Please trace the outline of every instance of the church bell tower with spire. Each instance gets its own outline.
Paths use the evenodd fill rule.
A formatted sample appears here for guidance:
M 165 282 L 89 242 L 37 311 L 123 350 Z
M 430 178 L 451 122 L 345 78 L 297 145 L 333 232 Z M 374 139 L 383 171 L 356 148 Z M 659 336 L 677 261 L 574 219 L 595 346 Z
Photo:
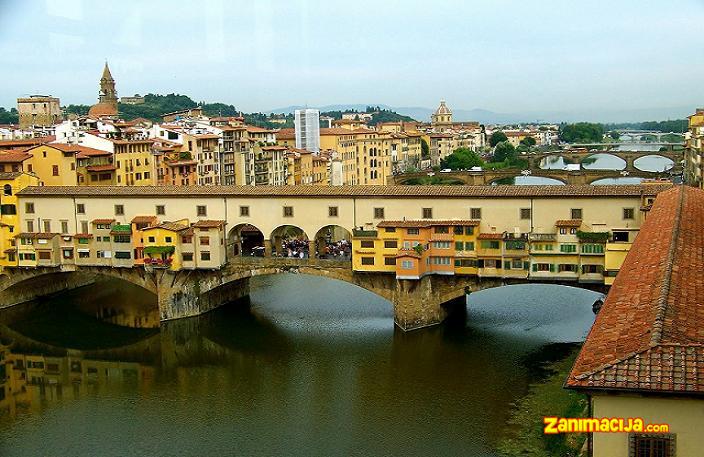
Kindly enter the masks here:
M 118 100 L 117 93 L 115 87 L 115 82 L 110 72 L 107 61 L 106 60 L 100 83 L 99 103 L 109 103 L 113 105 L 117 110 L 117 104 Z

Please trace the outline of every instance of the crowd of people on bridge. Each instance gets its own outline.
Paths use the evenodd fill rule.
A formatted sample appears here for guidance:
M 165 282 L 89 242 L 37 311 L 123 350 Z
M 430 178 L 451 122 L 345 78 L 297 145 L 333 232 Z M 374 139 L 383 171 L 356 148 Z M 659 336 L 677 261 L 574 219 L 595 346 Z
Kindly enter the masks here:
M 301 259 L 309 257 L 309 243 L 308 239 L 304 238 L 287 238 L 282 241 L 281 247 L 281 251 L 280 255 L 283 257 L 302 258 Z
M 327 241 L 324 248 L 324 251 L 318 253 L 319 258 L 328 258 L 340 260 L 349 260 L 351 257 L 351 244 L 349 240 L 342 239 L 338 241 Z

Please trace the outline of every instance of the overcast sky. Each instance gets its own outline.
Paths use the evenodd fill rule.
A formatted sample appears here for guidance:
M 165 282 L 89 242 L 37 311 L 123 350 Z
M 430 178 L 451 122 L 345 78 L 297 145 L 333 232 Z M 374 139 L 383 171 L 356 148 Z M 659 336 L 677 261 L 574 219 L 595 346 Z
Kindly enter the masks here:
M 15 106 L 16 97 L 38 92 L 60 96 L 62 103 L 95 103 L 104 59 L 108 59 L 120 95 L 175 92 L 189 95 L 197 101 L 223 101 L 249 112 L 303 104 L 379 103 L 394 106 L 436 106 L 443 97 L 452 108 L 483 108 L 499 112 L 590 111 L 704 106 L 704 33 L 704 2 L 695 0 L 541 1 L 412 1 L 216 0 L 182 1 L 0 0 L 0 106 Z

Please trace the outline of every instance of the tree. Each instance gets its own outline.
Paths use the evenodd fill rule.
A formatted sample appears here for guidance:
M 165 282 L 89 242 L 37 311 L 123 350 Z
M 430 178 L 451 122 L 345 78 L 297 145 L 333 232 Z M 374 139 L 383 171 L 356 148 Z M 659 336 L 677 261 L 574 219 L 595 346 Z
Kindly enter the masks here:
M 441 161 L 441 168 L 446 169 L 458 170 L 459 169 L 468 169 L 474 167 L 483 166 L 483 161 L 477 153 L 467 148 L 459 148 L 452 151 L 454 152 Z
M 17 111 L 15 108 L 11 108 L 9 112 L 4 108 L 0 106 L 0 124 L 17 124 L 19 120 Z
M 532 136 L 526 136 L 520 141 L 521 145 L 525 146 L 529 148 L 536 145 L 537 142 L 536 141 Z
M 508 139 L 504 132 L 500 131 L 496 131 L 492 133 L 492 134 L 489 141 L 491 146 L 494 147 L 499 143 L 505 141 L 509 140 Z
M 569 124 L 561 124 L 560 129 L 559 136 L 562 141 L 569 143 L 599 143 L 603 142 L 604 128 L 602 124 L 595 123 L 579 122 L 581 123 Z
M 512 162 L 517 158 L 517 154 L 515 149 L 511 143 L 507 141 L 504 141 L 497 144 L 494 150 L 493 162 L 506 162 L 504 161 Z
M 609 132 L 609 135 L 613 140 L 618 141 L 620 138 L 620 134 L 616 131 L 613 131 Z
M 424 159 L 429 159 L 430 155 L 429 146 L 427 142 L 424 138 L 421 138 L 421 158 Z

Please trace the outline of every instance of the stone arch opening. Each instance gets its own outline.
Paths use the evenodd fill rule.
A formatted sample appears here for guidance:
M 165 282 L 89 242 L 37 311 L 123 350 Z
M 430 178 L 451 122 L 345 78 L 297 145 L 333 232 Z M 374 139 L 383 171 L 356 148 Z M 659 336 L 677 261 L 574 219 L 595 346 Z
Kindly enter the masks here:
M 633 161 L 633 165 L 637 170 L 649 172 L 665 172 L 674 166 L 674 161 L 664 156 L 657 154 L 652 154 L 637 158 Z
M 586 157 L 581 160 L 580 164 L 583 169 L 592 170 L 622 170 L 626 169 L 628 164 L 626 160 L 614 154 L 602 152 L 597 152 Z
M 272 256 L 281 257 L 309 258 L 310 252 L 314 250 L 311 246 L 311 242 L 308 236 L 304 230 L 294 225 L 281 225 L 273 230 L 270 236 Z
M 234 257 L 263 257 L 265 253 L 264 233 L 255 226 L 251 224 L 244 223 L 235 226 L 228 232 L 228 254 Z
M 350 231 L 339 225 L 326 225 L 318 230 L 315 236 L 314 242 L 315 250 L 315 257 L 323 259 L 327 259 L 351 261 L 351 243 L 352 235 Z

